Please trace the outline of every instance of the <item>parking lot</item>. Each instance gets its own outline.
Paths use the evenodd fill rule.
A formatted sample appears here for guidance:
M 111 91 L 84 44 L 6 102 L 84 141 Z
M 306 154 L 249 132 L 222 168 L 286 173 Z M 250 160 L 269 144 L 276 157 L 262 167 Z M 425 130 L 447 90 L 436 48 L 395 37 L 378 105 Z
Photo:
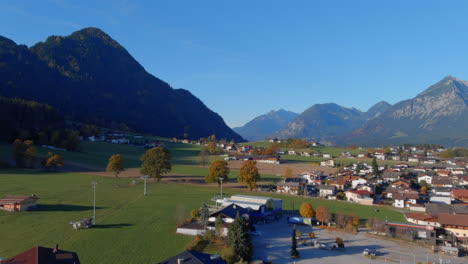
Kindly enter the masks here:
M 302 231 L 302 238 L 298 240 L 297 247 L 300 254 L 300 258 L 296 259 L 289 258 L 291 243 L 292 226 L 286 223 L 286 218 L 281 218 L 283 219 L 262 225 L 256 225 L 256 229 L 260 235 L 252 237 L 254 248 L 254 260 L 270 260 L 274 263 L 322 263 L 326 264 L 343 263 L 409 263 L 413 264 L 418 262 L 425 263 L 429 262 L 434 263 L 468 263 L 468 257 L 459 258 L 430 253 L 428 249 L 404 243 L 399 244 L 395 242 L 378 238 L 368 237 L 365 232 L 360 232 L 356 234 L 324 230 L 319 228 L 302 225 L 297 225 L 296 229 Z M 330 249 L 335 242 L 336 237 L 341 237 L 344 241 L 346 248 L 342 251 Z M 311 240 L 308 234 L 313 230 L 319 243 L 324 244 L 327 248 L 316 248 L 311 245 Z M 378 254 L 376 259 L 371 259 L 362 255 L 362 252 L 366 249 L 377 250 Z M 303 239 L 307 240 L 306 246 L 303 243 Z

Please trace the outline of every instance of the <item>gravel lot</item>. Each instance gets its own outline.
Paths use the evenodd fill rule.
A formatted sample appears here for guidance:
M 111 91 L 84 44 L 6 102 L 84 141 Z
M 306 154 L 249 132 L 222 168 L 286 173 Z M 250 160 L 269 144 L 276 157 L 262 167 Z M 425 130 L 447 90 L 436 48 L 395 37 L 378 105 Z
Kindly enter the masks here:
M 299 239 L 298 244 L 298 250 L 300 254 L 300 258 L 294 260 L 288 257 L 290 252 L 292 227 L 287 224 L 285 216 L 281 220 L 263 225 L 256 225 L 257 231 L 261 231 L 261 235 L 252 237 L 254 248 L 254 260 L 270 260 L 274 263 L 322 263 L 326 264 L 343 263 L 404 263 L 413 264 L 418 262 L 425 263 L 428 261 L 434 263 L 468 263 L 468 258 L 457 258 L 429 253 L 428 249 L 408 244 L 399 244 L 395 242 L 366 236 L 366 232 L 360 232 L 356 235 L 336 231 L 332 232 L 315 227 L 313 229 L 319 242 L 327 245 L 329 249 L 335 241 L 335 237 L 341 237 L 345 242 L 345 247 L 344 251 L 314 248 L 310 244 L 311 239 L 307 239 L 307 245 L 303 245 Z M 371 259 L 362 255 L 362 251 L 367 248 L 374 249 L 379 252 L 377 259 Z M 303 233 L 303 238 L 308 238 L 311 227 L 303 225 L 299 225 L 295 228 Z

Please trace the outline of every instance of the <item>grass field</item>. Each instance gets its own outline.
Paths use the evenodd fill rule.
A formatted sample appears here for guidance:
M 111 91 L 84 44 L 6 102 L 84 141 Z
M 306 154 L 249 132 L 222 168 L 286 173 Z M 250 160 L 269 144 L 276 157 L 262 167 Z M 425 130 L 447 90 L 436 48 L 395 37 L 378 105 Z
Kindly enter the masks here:
M 21 173 L 11 172 L 0 172 L 0 196 L 11 194 L 35 194 L 39 196 L 40 209 L 36 211 L 16 213 L 0 212 L 0 256 L 7 257 L 38 245 L 53 247 L 57 242 L 62 248 L 77 251 L 84 263 L 149 263 L 163 260 L 183 250 L 193 237 L 175 234 L 176 220 L 188 217 L 190 209 L 199 207 L 203 201 L 210 202 L 210 198 L 219 192 L 218 188 L 205 187 L 173 183 L 151 183 L 148 188 L 149 196 L 143 197 L 143 184 L 131 185 L 129 180 L 98 177 L 86 174 L 70 173 Z M 383 219 L 402 221 L 402 215 L 390 209 L 380 207 L 380 213 L 368 207 L 343 202 L 308 199 L 314 206 L 325 205 L 332 212 L 339 211 L 356 214 L 361 218 L 376 216 Z M 91 181 L 97 181 L 97 216 L 98 226 L 87 230 L 73 230 L 70 221 L 92 216 L 92 196 Z M 297 209 L 306 198 L 268 193 L 255 193 L 255 195 L 269 196 L 282 198 L 285 209 Z M 227 195 L 246 191 L 226 190 Z
M 9 257 L 32 247 L 40 245 L 52 247 L 57 243 L 61 248 L 78 252 L 83 263 L 154 263 L 165 259 L 185 249 L 193 237 L 175 234 L 176 222 L 188 217 L 190 209 L 199 207 L 202 202 L 210 202 L 210 198 L 219 193 L 219 188 L 167 182 L 150 183 L 148 187 L 149 195 L 144 198 L 142 182 L 138 180 L 137 185 L 132 185 L 130 179 L 121 178 L 117 179 L 78 173 L 47 173 L 30 170 L 0 170 L 0 197 L 7 195 L 26 195 L 35 194 L 39 196 L 39 210 L 29 212 L 13 213 L 0 211 L 0 257 Z M 83 142 L 82 152 L 53 151 L 60 153 L 67 160 L 104 167 L 111 154 L 123 154 L 127 167 L 139 167 L 139 157 L 146 149 L 101 142 Z M 402 214 L 385 207 L 370 207 L 344 202 L 314 199 L 271 193 L 252 193 L 256 195 L 282 198 L 284 209 L 297 209 L 303 201 L 307 200 L 315 207 L 325 205 L 332 212 L 356 213 L 362 220 L 372 216 L 393 221 L 404 221 Z M 209 169 L 198 166 L 198 158 L 199 146 L 167 142 L 173 156 L 173 172 L 188 175 L 204 177 Z M 92 216 L 92 181 L 98 181 L 97 194 L 97 227 L 86 230 L 73 230 L 69 222 Z M 11 145 L 0 145 L 0 157 L 11 157 Z M 225 189 L 225 195 L 240 193 L 252 194 L 242 189 Z M 230 181 L 235 181 L 238 175 L 237 171 L 231 171 Z M 262 175 L 262 179 L 273 180 L 279 178 L 271 175 Z M 44 153 L 49 149 L 41 148 L 39 152 Z

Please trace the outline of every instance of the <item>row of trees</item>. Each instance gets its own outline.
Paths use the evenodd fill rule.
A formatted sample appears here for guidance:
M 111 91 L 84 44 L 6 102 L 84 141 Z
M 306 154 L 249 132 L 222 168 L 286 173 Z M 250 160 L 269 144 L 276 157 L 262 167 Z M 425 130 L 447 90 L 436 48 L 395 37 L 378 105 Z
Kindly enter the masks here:
M 141 162 L 142 162 L 140 170 L 141 174 L 147 175 L 152 178 L 156 178 L 159 182 L 160 181 L 162 174 L 170 172 L 172 168 L 171 163 L 171 155 L 168 149 L 161 147 L 156 147 L 148 150 L 140 157 Z M 124 161 L 123 157 L 119 154 L 115 154 L 110 157 L 108 163 L 106 167 L 106 171 L 113 173 L 116 179 L 123 170 L 124 172 Z
M 238 182 L 243 184 L 247 186 L 251 190 L 257 188 L 257 183 L 260 179 L 260 175 L 257 167 L 256 166 L 256 162 L 252 160 L 244 161 L 239 171 Z M 208 173 L 205 178 L 205 182 L 212 183 L 216 182 L 221 185 L 221 181 L 223 182 L 227 182 L 230 171 L 229 167 L 227 162 L 223 160 L 214 160 L 209 169 Z
M 41 156 L 38 152 L 32 140 L 24 140 L 16 139 L 13 143 L 13 155 L 15 162 L 16 166 L 20 168 L 34 168 L 40 160 Z M 59 155 L 52 152 L 48 152 L 46 156 L 41 160 L 41 165 L 48 170 L 53 169 L 55 172 L 58 168 L 63 166 L 63 157 Z
M 332 215 L 325 206 L 321 206 L 317 207 L 316 212 L 310 203 L 305 202 L 301 204 L 299 212 L 301 216 L 307 218 L 311 218 L 315 217 L 319 222 L 324 223 L 328 223 L 332 221 Z M 355 214 L 348 214 L 337 211 L 334 215 L 334 220 L 336 224 L 339 228 L 345 228 L 350 230 L 354 229 L 358 227 L 360 222 L 359 217 Z

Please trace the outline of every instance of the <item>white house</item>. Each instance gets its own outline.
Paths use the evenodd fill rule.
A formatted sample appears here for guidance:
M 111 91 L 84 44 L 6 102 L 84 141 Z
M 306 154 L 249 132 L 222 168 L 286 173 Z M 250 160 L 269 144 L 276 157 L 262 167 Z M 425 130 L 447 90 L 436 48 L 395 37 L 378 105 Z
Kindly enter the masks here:
M 335 163 L 333 159 L 329 159 L 331 160 L 322 161 L 320 162 L 320 166 L 327 167 L 334 167 L 335 165 Z
M 325 153 L 321 156 L 324 158 L 331 158 L 331 155 L 326 153 Z
M 434 203 L 451 204 L 452 202 L 452 198 L 448 196 L 434 196 L 430 197 L 430 202 L 433 203 Z
M 336 192 L 336 186 L 332 185 L 320 185 L 319 188 L 319 196 L 321 197 L 334 196 Z
M 288 155 L 296 155 L 296 152 L 293 150 L 288 150 Z
M 418 181 L 419 185 L 422 181 L 425 181 L 427 184 L 432 185 L 432 176 L 426 175 L 420 175 L 422 176 L 418 176 Z
M 353 189 L 355 189 L 357 186 L 362 184 L 363 185 L 367 184 L 368 180 L 363 178 L 358 179 L 354 180 L 351 182 L 352 188 Z

